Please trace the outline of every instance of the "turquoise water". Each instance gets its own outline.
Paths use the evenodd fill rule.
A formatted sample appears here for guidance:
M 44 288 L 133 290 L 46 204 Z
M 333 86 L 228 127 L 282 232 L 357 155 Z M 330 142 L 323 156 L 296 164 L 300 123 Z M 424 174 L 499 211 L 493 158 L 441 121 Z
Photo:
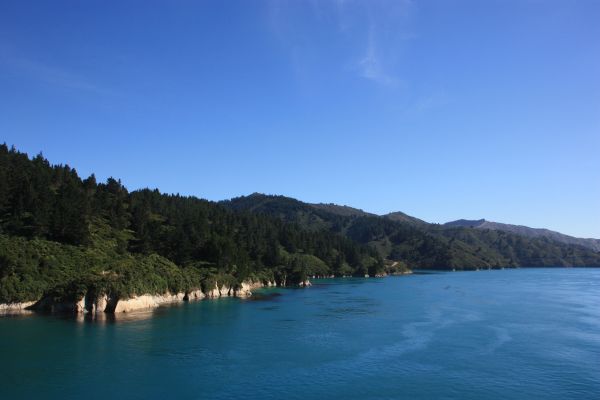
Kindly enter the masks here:
M 355 399 L 581 399 L 600 398 L 600 269 L 523 269 L 511 270 L 430 274 L 374 279 L 319 280 L 312 288 L 267 290 L 253 300 L 229 299 L 206 301 L 159 309 L 149 318 L 120 322 L 95 322 L 39 316 L 0 318 L 0 398 L 105 398 L 270 399 L 317 399 L 332 398 Z

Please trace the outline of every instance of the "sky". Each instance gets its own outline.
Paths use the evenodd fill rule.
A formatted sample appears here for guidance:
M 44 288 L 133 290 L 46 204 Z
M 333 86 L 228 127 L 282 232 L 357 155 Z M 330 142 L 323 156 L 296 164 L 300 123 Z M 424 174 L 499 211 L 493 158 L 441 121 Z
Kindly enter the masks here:
M 217 201 L 255 192 L 291 196 L 304 201 L 345 204 L 380 214 L 399 210 L 430 222 L 441 223 L 461 218 L 489 220 L 552 229 L 578 237 L 600 237 L 600 2 L 568 0 L 328 1 L 4 1 L 0 2 L 0 140 L 32 155 L 42 152 L 52 163 L 72 165 L 83 178 L 94 172 L 99 180 L 116 176 L 131 190 L 148 187 Z

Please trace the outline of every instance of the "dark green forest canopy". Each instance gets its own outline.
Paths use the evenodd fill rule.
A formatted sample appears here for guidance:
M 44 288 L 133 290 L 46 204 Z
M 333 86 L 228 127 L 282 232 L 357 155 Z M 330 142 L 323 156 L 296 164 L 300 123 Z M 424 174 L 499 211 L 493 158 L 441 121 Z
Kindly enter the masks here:
M 75 170 L 65 165 L 51 165 L 41 154 L 31 159 L 25 154 L 3 144 L 0 148 L 0 302 L 32 300 L 49 293 L 59 296 L 74 296 L 75 287 L 80 293 L 91 285 L 98 290 L 116 290 L 126 295 L 198 288 L 217 279 L 221 282 L 226 280 L 235 285 L 245 279 L 280 281 L 292 284 L 300 282 L 313 275 L 353 275 L 376 274 L 383 270 L 384 264 L 376 250 L 326 230 L 308 230 L 293 222 L 285 222 L 278 218 L 244 211 L 232 211 L 216 203 L 192 197 L 162 194 L 157 190 L 145 189 L 129 193 L 119 180 L 110 178 L 104 183 L 97 183 L 94 175 L 82 180 Z
M 72 299 L 88 291 L 116 293 L 120 296 L 148 293 L 176 292 L 214 287 L 215 282 L 234 286 L 247 279 L 293 284 L 298 283 L 313 275 L 360 276 L 403 271 L 406 265 L 412 268 L 465 269 L 508 267 L 575 266 L 600 266 L 600 254 L 578 246 L 562 244 L 545 238 L 532 239 L 504 232 L 463 228 L 444 228 L 403 215 L 399 218 L 382 217 L 346 207 L 330 205 L 312 205 L 282 196 L 251 195 L 217 203 L 186 196 L 163 194 L 156 190 L 147 189 L 129 192 L 118 179 L 109 178 L 105 183 L 97 183 L 94 175 L 82 180 L 75 170 L 65 165 L 51 165 L 41 154 L 33 158 L 5 145 L 0 145 L 0 303 L 35 300 L 43 296 Z
M 376 248 L 382 258 L 405 262 L 410 268 L 470 270 L 484 268 L 519 267 L 545 267 L 600 266 L 600 254 L 582 246 L 565 244 L 545 237 L 532 238 L 497 230 L 481 230 L 464 227 L 450 228 L 435 224 L 430 224 L 401 213 L 394 213 L 382 216 L 359 212 L 352 215 L 345 211 L 337 213 L 335 207 L 325 208 L 282 196 L 256 194 L 240 197 L 221 202 L 224 206 L 236 211 L 249 211 L 278 217 L 286 221 L 298 223 L 307 229 L 316 230 L 325 229 L 344 236 L 356 242 Z

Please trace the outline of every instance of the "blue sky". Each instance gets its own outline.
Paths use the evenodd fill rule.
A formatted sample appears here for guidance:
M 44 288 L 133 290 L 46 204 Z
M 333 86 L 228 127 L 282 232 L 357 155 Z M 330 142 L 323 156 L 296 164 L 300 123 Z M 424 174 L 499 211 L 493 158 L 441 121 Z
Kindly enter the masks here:
M 84 177 L 95 171 L 97 178 L 119 177 L 130 190 L 147 187 L 216 200 L 257 192 L 287 195 L 311 202 L 335 202 L 381 213 L 400 210 L 434 223 L 461 218 L 479 218 L 552 229 L 578 236 L 600 238 L 600 1 L 374 1 L 113 1 L 1 1 L 0 5 L 0 139 L 32 155 L 41 151 L 53 163 L 69 163 Z

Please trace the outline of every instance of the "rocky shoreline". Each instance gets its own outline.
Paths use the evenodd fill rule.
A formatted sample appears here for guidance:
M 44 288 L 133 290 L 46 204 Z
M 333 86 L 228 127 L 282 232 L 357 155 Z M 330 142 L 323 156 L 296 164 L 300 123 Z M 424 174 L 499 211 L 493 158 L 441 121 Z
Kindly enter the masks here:
M 276 284 L 276 282 L 244 281 L 238 286 L 234 287 L 217 283 L 212 289 L 203 292 L 200 288 L 186 292 L 157 294 L 145 294 L 121 298 L 106 293 L 98 295 L 87 293 L 75 301 L 56 301 L 52 298 L 45 297 L 36 301 L 17 303 L 0 304 L 0 315 L 6 315 L 25 314 L 39 312 L 54 314 L 74 314 L 78 315 L 89 314 L 93 315 L 100 314 L 119 314 L 151 310 L 163 305 L 173 304 L 204 299 L 214 299 L 226 297 L 246 298 L 252 296 L 252 290 L 265 287 L 286 286 Z M 305 287 L 312 286 L 309 280 L 301 282 L 296 286 Z
M 56 301 L 50 297 L 44 297 L 38 300 L 19 303 L 0 303 L 0 315 L 16 315 L 37 313 L 86 315 L 123 314 L 139 311 L 148 311 L 161 306 L 205 299 L 215 299 L 227 297 L 246 298 L 251 297 L 253 290 L 265 287 L 307 287 L 312 286 L 309 279 L 294 285 L 290 285 L 285 281 L 277 283 L 273 281 L 244 281 L 237 287 L 216 283 L 212 289 L 204 291 L 199 288 L 185 292 L 157 294 L 144 294 L 125 297 L 112 296 L 105 293 L 98 295 L 87 293 L 75 301 Z M 400 272 L 379 274 L 372 277 L 379 278 L 389 276 L 411 274 L 412 270 Z M 332 276 L 312 276 L 311 279 L 319 279 L 336 278 Z

